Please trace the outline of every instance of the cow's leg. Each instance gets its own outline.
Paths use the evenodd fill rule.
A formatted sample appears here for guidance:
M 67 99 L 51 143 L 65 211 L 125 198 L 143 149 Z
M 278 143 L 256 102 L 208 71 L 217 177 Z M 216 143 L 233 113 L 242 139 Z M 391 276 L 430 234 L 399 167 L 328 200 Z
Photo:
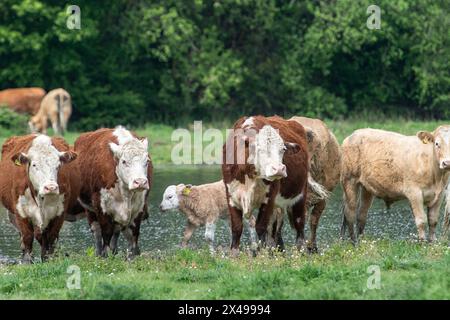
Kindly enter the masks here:
M 101 256 L 106 257 L 107 257 L 110 250 L 110 245 L 111 241 L 114 231 L 114 225 L 111 221 L 111 223 L 103 223 L 105 224 L 100 223 L 102 239 L 103 240 L 103 244 L 101 252 Z
M 187 224 L 186 224 L 181 245 L 182 248 L 186 248 L 190 239 L 191 239 L 193 233 L 196 228 L 196 226 L 189 221 L 187 221 Z
M 22 263 L 27 264 L 32 263 L 32 248 L 34 237 L 34 232 L 32 224 L 28 221 L 16 215 L 16 224 L 20 232 L 21 238 L 22 259 Z
M 438 222 L 440 211 L 442 201 L 438 201 L 435 205 L 429 208 L 428 209 L 428 215 L 429 235 L 429 241 L 432 242 L 436 241 L 436 233 L 435 235 L 436 227 Z
M 274 213 L 275 197 L 279 192 L 280 186 L 280 182 L 278 181 L 272 184 L 268 193 L 267 198 L 268 198 L 267 203 L 264 203 L 260 206 L 258 216 L 256 220 L 256 227 L 255 227 L 259 240 L 264 243 L 266 242 L 268 227 Z
M 344 222 L 348 229 L 350 237 L 353 243 L 356 243 L 356 239 L 354 231 L 354 227 L 356 220 L 356 214 L 358 194 L 358 187 L 357 183 L 355 183 L 353 179 L 345 179 L 342 183 L 343 188 L 344 200 L 344 208 L 345 220 Z M 343 233 L 341 229 L 341 235 L 343 238 Z
M 213 222 L 208 222 L 206 223 L 205 232 L 205 238 L 209 245 L 210 252 L 213 253 L 214 253 L 214 242 L 216 225 L 216 221 L 211 221 Z
M 281 219 L 279 216 L 277 220 L 276 235 L 275 237 L 276 241 L 276 245 L 278 249 L 278 250 L 283 251 L 285 250 L 284 242 L 282 238 L 282 229 L 284 222 L 284 214 L 282 210 L 281 213 Z
M 321 216 L 324 210 L 326 205 L 326 201 L 325 200 L 321 200 L 321 201 L 315 204 L 311 212 L 310 219 L 310 237 L 308 245 L 308 249 L 310 252 L 314 252 L 314 253 L 318 251 L 316 240 L 317 229 L 319 222 Z
M 114 255 L 116 255 L 118 251 L 118 241 L 120 234 L 121 228 L 120 226 L 116 224 L 114 227 L 113 236 L 112 234 L 110 249 L 111 247 L 111 253 Z
M 137 218 L 135 218 L 132 225 L 122 231 L 123 234 L 125 238 L 128 242 L 127 259 L 131 259 L 135 257 L 136 256 L 140 255 L 140 251 L 138 243 L 139 236 L 140 232 L 140 228 L 142 216 L 142 212 Z
M 294 227 L 296 230 L 296 245 L 299 250 L 303 247 L 305 240 L 305 225 L 307 208 L 306 207 L 306 196 L 292 206 L 292 220 Z
M 252 252 L 254 256 L 256 256 L 256 252 L 258 247 L 257 242 L 257 236 L 255 228 L 256 220 L 252 213 L 249 219 L 245 219 L 245 221 L 246 227 L 249 233 L 250 243 L 250 249 Z
M 59 233 L 61 229 L 64 222 L 64 214 L 61 214 L 61 215 L 55 218 L 50 222 L 45 231 L 47 235 L 47 248 L 46 248 L 48 255 L 52 255 L 54 253 L 55 247 L 55 243 L 59 237 Z
M 358 230 L 358 236 L 363 234 L 366 222 L 369 209 L 371 207 L 374 197 L 367 189 L 362 186 L 361 187 L 360 205 L 359 207 L 357 220 Z
M 422 192 L 419 190 L 415 191 L 417 192 L 413 192 L 407 196 L 411 206 L 415 220 L 416 225 L 418 232 L 418 236 L 420 241 L 424 241 L 426 237 L 425 236 L 425 226 L 427 223 L 427 217 L 424 210 L 423 203 L 423 199 Z
M 242 211 L 233 206 L 229 206 L 230 218 L 232 234 L 231 249 L 233 254 L 237 254 L 239 252 L 240 240 L 242 234 L 243 226 L 243 216 Z
M 442 228 L 442 239 L 445 240 L 446 240 L 450 229 L 450 207 L 446 206 L 444 220 Z
M 94 238 L 95 246 L 95 250 L 96 256 L 100 256 L 102 255 L 103 245 L 103 241 L 101 227 L 98 221 L 94 221 L 90 224 L 90 228 L 93 234 Z

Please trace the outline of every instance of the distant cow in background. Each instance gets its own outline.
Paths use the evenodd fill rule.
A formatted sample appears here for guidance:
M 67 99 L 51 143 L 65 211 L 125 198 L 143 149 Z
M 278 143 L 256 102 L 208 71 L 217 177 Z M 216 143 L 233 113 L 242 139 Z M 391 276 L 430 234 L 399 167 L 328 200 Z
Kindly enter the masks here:
M 88 212 L 87 216 L 90 227 L 94 235 L 97 255 L 106 256 L 110 250 L 113 254 L 117 252 L 117 241 L 121 232 L 128 242 L 128 253 L 130 258 L 140 253 L 138 243 L 141 221 L 147 214 L 147 200 L 152 180 L 152 164 L 148 150 L 148 140 L 137 136 L 119 125 L 116 129 L 100 129 L 96 131 L 84 133 L 75 141 L 75 150 L 79 155 L 78 159 L 81 175 L 81 191 L 79 199 L 80 203 Z M 68 216 L 65 220 L 72 221 L 76 218 Z
M 41 258 L 45 260 L 48 254 L 53 254 L 54 244 L 59 234 L 60 229 L 63 224 L 65 214 L 72 206 L 76 206 L 80 188 L 79 172 L 76 160 L 76 155 L 62 138 L 51 138 L 47 136 L 33 134 L 19 137 L 12 137 L 5 141 L 2 147 L 2 158 L 0 162 L 0 200 L 8 212 L 10 220 L 20 233 L 21 238 L 22 258 L 24 263 L 32 263 L 32 245 L 35 237 L 41 245 Z
M 47 133 L 48 120 L 50 120 L 53 130 L 56 134 L 63 135 L 67 128 L 67 124 L 72 112 L 72 103 L 70 94 L 66 90 L 59 88 L 50 91 L 43 99 L 40 105 L 39 111 L 30 119 L 29 124 L 30 130 L 33 132 Z
M 41 102 L 47 92 L 44 89 L 36 87 L 30 88 L 18 88 L 8 89 L 0 91 L 0 106 L 4 105 L 8 107 L 15 112 L 33 115 L 37 113 L 40 107 Z

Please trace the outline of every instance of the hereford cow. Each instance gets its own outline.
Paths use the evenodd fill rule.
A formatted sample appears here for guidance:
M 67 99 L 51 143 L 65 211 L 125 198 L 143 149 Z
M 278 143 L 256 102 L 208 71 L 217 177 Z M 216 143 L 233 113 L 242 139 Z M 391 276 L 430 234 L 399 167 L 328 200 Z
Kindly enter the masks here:
M 425 226 L 428 219 L 429 231 L 429 239 L 432 241 L 436 239 L 435 232 L 444 191 L 450 174 L 450 126 L 440 126 L 433 132 L 419 131 L 416 136 L 406 136 L 396 133 L 381 130 L 367 129 L 358 130 L 344 140 L 342 147 L 342 158 L 341 181 L 344 193 L 345 216 L 341 232 L 343 238 L 347 225 L 352 241 L 357 241 L 354 232 L 354 224 L 357 220 L 359 235 L 363 233 L 369 209 L 374 197 L 382 198 L 389 203 L 403 199 L 407 199 L 411 205 L 420 240 L 425 240 Z M 360 191 L 360 200 L 358 217 L 356 213 L 358 193 Z M 424 203 L 427 208 L 427 215 L 424 210 Z
M 240 118 L 234 125 L 233 130 L 223 148 L 223 158 L 222 171 L 225 184 L 232 229 L 232 242 L 231 247 L 234 252 L 238 251 L 243 227 L 242 218 L 250 219 L 254 208 L 259 210 L 255 228 L 260 240 L 265 241 L 271 237 L 275 240 L 277 245 L 283 247 L 280 230 L 277 226 L 276 217 L 273 213 L 274 207 L 278 207 L 289 213 L 290 220 L 297 233 L 297 246 L 302 247 L 304 240 L 304 229 L 308 180 L 308 154 L 305 130 L 302 125 L 295 121 L 288 121 L 276 116 L 272 117 L 254 116 Z
M 40 88 L 15 88 L 13 89 L 8 89 L 0 91 L 0 106 L 5 105 L 14 111 L 20 113 L 24 113 L 32 115 L 36 114 L 39 110 L 40 104 L 46 93 L 44 89 Z
M 148 142 L 146 138 L 140 138 L 121 126 L 114 129 L 100 129 L 96 131 L 82 134 L 75 142 L 75 150 L 79 155 L 78 161 L 80 168 L 82 186 L 79 201 L 88 212 L 87 216 L 90 227 L 94 235 L 97 255 L 107 256 L 109 249 L 113 254 L 117 252 L 117 242 L 120 231 L 129 243 L 128 254 L 130 258 L 139 254 L 138 240 L 140 229 L 141 219 L 146 218 L 147 208 L 146 202 L 151 185 L 152 165 L 148 150 Z M 72 216 L 67 219 L 74 220 Z
M 0 162 L 0 200 L 8 212 L 11 221 L 20 233 L 24 264 L 32 262 L 32 245 L 35 237 L 41 245 L 41 256 L 44 261 L 53 251 L 55 241 L 58 237 L 60 229 L 64 221 L 64 213 L 76 205 L 80 188 L 78 167 L 76 161 L 72 162 L 77 156 L 69 147 L 63 139 L 34 134 L 18 137 L 11 137 L 2 146 L 2 158 Z
M 46 133 L 47 131 L 48 121 L 50 120 L 53 130 L 56 134 L 63 135 L 67 127 L 67 124 L 72 112 L 71 96 L 67 91 L 61 88 L 58 88 L 50 91 L 43 99 L 40 105 L 39 111 L 30 119 L 29 124 L 31 132 L 35 132 Z
M 310 170 L 310 174 L 315 181 L 320 184 L 330 193 L 331 193 L 339 182 L 340 174 L 341 153 L 339 144 L 336 138 L 323 121 L 304 117 L 292 117 L 290 120 L 296 121 L 303 125 L 306 131 L 307 135 Z M 326 201 L 322 194 L 317 194 L 309 189 L 308 192 L 307 205 L 312 208 L 310 216 L 310 225 L 311 233 L 308 248 L 312 251 L 317 252 L 316 233 L 320 218 L 326 206 Z

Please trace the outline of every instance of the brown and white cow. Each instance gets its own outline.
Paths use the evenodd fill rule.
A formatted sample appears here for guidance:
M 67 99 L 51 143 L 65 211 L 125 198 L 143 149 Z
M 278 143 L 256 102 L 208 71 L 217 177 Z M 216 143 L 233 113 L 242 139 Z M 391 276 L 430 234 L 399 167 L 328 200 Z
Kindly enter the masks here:
M 301 247 L 304 242 L 304 230 L 308 181 L 308 154 L 305 130 L 302 125 L 294 121 L 289 121 L 277 116 L 270 117 L 258 116 L 240 118 L 234 125 L 233 130 L 223 148 L 223 158 L 222 171 L 225 184 L 232 229 L 232 240 L 231 247 L 234 251 L 238 250 L 243 227 L 243 216 L 248 220 L 252 215 L 254 208 L 259 210 L 255 228 L 260 240 L 264 241 L 271 238 L 275 239 L 276 245 L 283 247 L 280 230 L 277 226 L 277 214 L 273 214 L 274 208 L 278 207 L 289 213 L 290 220 L 297 233 L 297 246 Z
M 109 249 L 113 254 L 117 252 L 117 241 L 121 231 L 129 244 L 128 251 L 129 258 L 139 254 L 138 240 L 141 221 L 147 214 L 147 200 L 152 180 L 152 164 L 148 150 L 148 142 L 146 138 L 141 138 L 120 126 L 114 129 L 102 129 L 82 134 L 75 142 L 75 150 L 79 155 L 78 160 L 80 168 L 82 186 L 79 201 L 88 211 L 88 221 L 94 235 L 97 255 L 107 256 Z
M 429 240 L 436 240 L 435 231 L 444 192 L 450 173 L 450 126 L 440 126 L 433 132 L 419 131 L 416 136 L 406 136 L 393 132 L 371 129 L 363 129 L 357 130 L 350 136 L 345 139 L 342 145 L 342 157 L 341 180 L 344 193 L 345 215 L 341 232 L 341 238 L 345 233 L 345 228 L 348 227 L 351 239 L 355 242 L 354 225 L 357 219 L 359 235 L 363 233 L 369 209 L 374 197 L 378 197 L 390 203 L 403 199 L 407 199 L 411 205 L 420 240 L 425 240 L 425 226 L 428 219 L 429 233 Z M 357 217 L 357 206 L 358 192 L 360 192 L 359 212 Z M 428 210 L 427 215 L 424 210 L 424 204 Z
M 71 207 L 76 206 L 80 188 L 79 173 L 76 161 L 72 162 L 77 156 L 62 138 L 51 138 L 47 136 L 34 134 L 18 137 L 11 137 L 2 146 L 2 158 L 0 162 L 0 198 L 2 203 L 8 211 L 10 219 L 21 235 L 21 245 L 23 253 L 23 262 L 28 263 L 32 262 L 32 245 L 35 237 L 41 245 L 41 256 L 44 261 L 48 254 L 53 253 L 55 241 L 58 237 L 60 229 L 64 221 L 64 215 Z
M 20 113 L 24 113 L 32 115 L 36 114 L 39 110 L 40 104 L 46 93 L 45 89 L 39 88 L 14 88 L 12 89 L 7 89 L 0 91 L 0 106 L 5 105 L 14 111 Z

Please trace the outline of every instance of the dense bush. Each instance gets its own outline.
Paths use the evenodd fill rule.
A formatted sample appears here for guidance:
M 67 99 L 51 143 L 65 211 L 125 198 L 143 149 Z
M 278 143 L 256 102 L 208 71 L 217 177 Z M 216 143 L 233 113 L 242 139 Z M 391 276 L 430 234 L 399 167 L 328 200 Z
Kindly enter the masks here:
M 27 126 L 28 117 L 17 113 L 4 106 L 0 106 L 0 129 L 1 127 L 0 134 L 2 135 L 6 135 L 6 136 L 14 134 L 24 134 L 27 132 L 28 124 Z
M 67 30 L 66 25 L 67 12 L 59 0 L 5 0 L 0 3 L 0 87 L 43 86 L 48 90 L 62 85 L 73 95 L 75 106 L 73 119 L 76 129 L 86 129 L 119 123 L 138 125 L 150 121 L 178 123 L 194 119 L 217 120 L 255 113 L 290 115 L 297 114 L 334 118 L 375 110 L 381 113 L 409 114 L 414 117 L 445 118 L 450 117 L 450 11 L 448 1 L 418 0 L 380 0 L 376 2 L 381 9 L 381 30 L 369 30 L 366 26 L 368 1 L 266 0 L 196 0 L 76 1 L 81 9 L 81 30 Z

